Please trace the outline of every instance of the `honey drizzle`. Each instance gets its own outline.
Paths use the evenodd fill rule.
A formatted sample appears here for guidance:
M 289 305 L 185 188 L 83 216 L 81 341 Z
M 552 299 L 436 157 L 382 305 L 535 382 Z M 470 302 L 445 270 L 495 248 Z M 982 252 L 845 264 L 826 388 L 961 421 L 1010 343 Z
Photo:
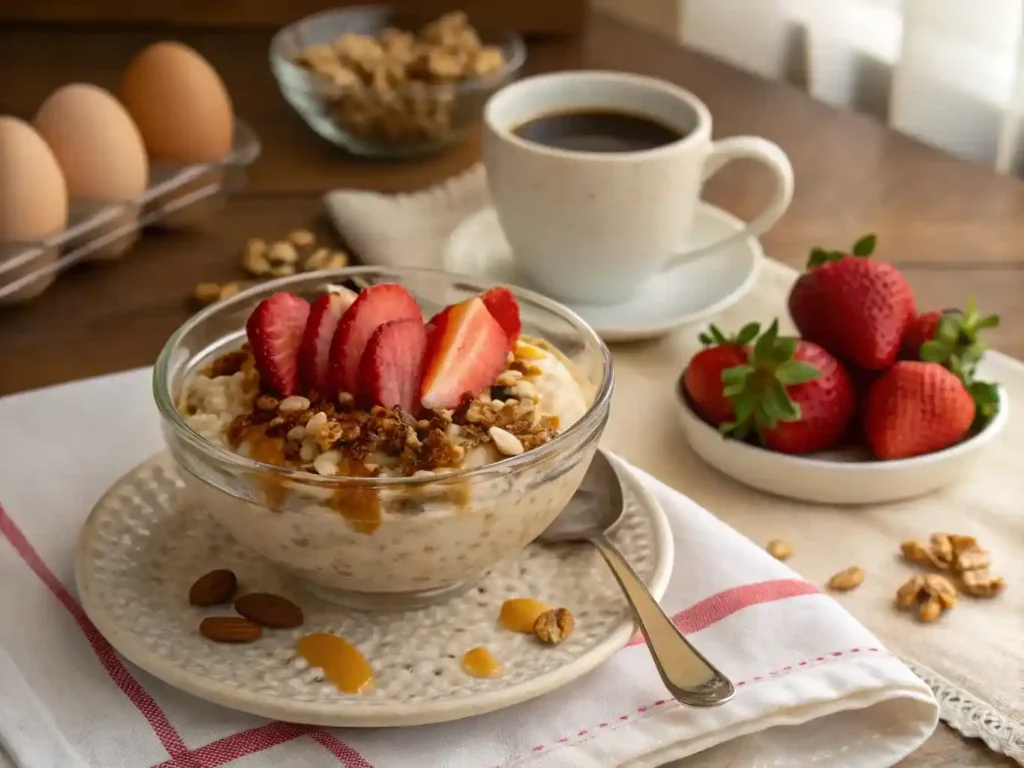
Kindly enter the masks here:
M 480 678 L 497 678 L 502 676 L 504 670 L 501 664 L 486 647 L 475 647 L 466 652 L 461 658 L 461 667 L 469 676 Z
M 499 615 L 499 622 L 506 630 L 527 634 L 533 633 L 534 624 L 540 615 L 550 610 L 550 606 L 541 601 L 530 598 L 512 598 L 504 601 L 501 607 Z
M 374 680 L 373 671 L 368 661 L 355 646 L 338 636 L 326 633 L 315 633 L 303 637 L 296 643 L 296 653 L 307 661 L 312 666 L 323 670 L 325 678 L 345 693 L 360 693 L 372 687 Z
M 267 436 L 263 427 L 249 429 L 243 439 L 249 442 L 251 456 L 254 460 L 277 467 L 284 467 L 285 461 L 284 446 L 285 442 L 284 438 Z M 259 484 L 263 487 L 267 506 L 275 510 L 280 510 L 285 498 L 286 491 L 280 479 L 270 474 L 261 474 L 258 479 Z
M 343 488 L 336 491 L 330 503 L 352 526 L 357 532 L 371 534 L 381 526 L 382 520 L 381 504 L 376 490 L 365 488 Z M 366 467 L 364 463 L 344 456 L 338 466 L 337 476 L 358 477 L 372 477 L 376 474 Z

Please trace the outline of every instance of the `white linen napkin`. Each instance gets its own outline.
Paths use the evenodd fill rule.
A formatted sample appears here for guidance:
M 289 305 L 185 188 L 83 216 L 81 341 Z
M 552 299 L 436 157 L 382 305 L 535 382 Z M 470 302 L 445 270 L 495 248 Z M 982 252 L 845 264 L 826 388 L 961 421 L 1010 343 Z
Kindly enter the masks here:
M 388 194 L 362 190 L 334 190 L 324 194 L 322 202 L 336 227 L 363 263 L 371 265 L 442 268 L 444 247 L 450 234 L 467 215 L 490 204 L 485 170 L 482 164 L 477 164 L 458 175 L 427 189 L 408 194 Z
M 92 505 L 117 478 L 162 446 L 156 412 L 151 402 L 149 370 L 138 370 L 0 399 L 0 739 L 19 768 L 210 768 L 214 766 L 314 768 L 495 768 L 571 768 L 652 767 L 703 751 L 684 766 L 889 766 L 919 747 L 937 724 L 937 707 L 930 690 L 834 601 L 693 502 L 637 471 L 668 512 L 675 542 L 675 569 L 663 603 L 685 631 L 739 687 L 735 701 L 711 710 L 686 709 L 670 700 L 643 645 L 629 645 L 596 671 L 544 697 L 498 712 L 447 724 L 398 729 L 357 730 L 312 728 L 268 721 L 215 706 L 175 690 L 121 659 L 91 625 L 74 598 L 73 561 L 77 534 Z

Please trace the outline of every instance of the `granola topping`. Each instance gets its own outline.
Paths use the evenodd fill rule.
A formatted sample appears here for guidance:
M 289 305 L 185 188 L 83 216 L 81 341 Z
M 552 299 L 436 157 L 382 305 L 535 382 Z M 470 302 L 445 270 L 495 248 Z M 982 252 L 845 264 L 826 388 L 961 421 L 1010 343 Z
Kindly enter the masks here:
M 361 476 L 365 467 L 373 467 L 370 476 L 423 476 L 496 461 L 543 445 L 584 414 L 586 406 L 578 383 L 560 359 L 532 339 L 519 342 L 494 386 L 472 399 L 467 399 L 455 410 L 428 410 L 414 416 L 398 408 L 362 408 L 349 392 L 339 392 L 327 397 L 294 395 L 281 399 L 263 388 L 247 346 L 221 356 L 188 383 L 179 404 L 190 425 L 205 437 L 240 452 L 278 466 L 329 476 L 349 474 L 348 469 L 358 464 Z

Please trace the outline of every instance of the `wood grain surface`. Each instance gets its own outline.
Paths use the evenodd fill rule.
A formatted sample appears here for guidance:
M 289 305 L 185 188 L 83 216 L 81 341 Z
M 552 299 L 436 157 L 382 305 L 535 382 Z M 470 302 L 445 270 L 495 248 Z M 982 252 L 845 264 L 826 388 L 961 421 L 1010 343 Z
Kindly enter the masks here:
M 0 6 L 0 20 L 23 21 L 113 23 L 156 23 L 176 25 L 236 28 L 277 26 L 289 23 L 303 16 L 340 7 L 366 4 L 364 0 L 182 0 L 88 0 L 5 0 Z M 481 23 L 506 26 L 528 33 L 560 34 L 580 31 L 588 11 L 588 0 L 391 0 L 391 4 L 413 7 L 419 12 L 433 15 L 454 10 L 464 10 Z
M 4 23 L 0 28 L 0 112 L 29 117 L 52 89 L 71 81 L 87 81 L 111 88 L 132 54 L 155 39 L 178 38 L 196 47 L 218 67 L 232 93 L 236 109 L 260 134 L 265 149 L 246 187 L 208 231 L 189 234 L 148 233 L 121 263 L 76 268 L 32 304 L 0 310 L 0 395 L 152 363 L 166 338 L 193 310 L 186 298 L 197 281 L 237 279 L 238 251 L 248 236 L 276 237 L 295 227 L 311 226 L 326 238 L 334 237 L 321 211 L 320 192 L 341 186 L 400 192 L 422 188 L 468 167 L 479 158 L 479 136 L 438 157 L 412 162 L 371 162 L 353 159 L 314 135 L 281 99 L 266 62 L 270 32 L 96 26 L 82 27 Z M 716 136 L 755 134 L 777 141 L 791 157 L 798 183 L 792 209 L 763 240 L 770 255 L 799 266 L 812 245 L 844 246 L 867 230 L 879 234 L 881 255 L 903 267 L 923 307 L 959 306 L 972 293 L 985 311 L 1001 313 L 1004 323 L 992 335 L 993 344 L 1012 355 L 1024 358 L 1024 254 L 1024 184 L 948 156 L 893 133 L 870 118 L 833 109 L 788 86 L 765 81 L 606 18 L 595 15 L 582 38 L 534 43 L 527 68 L 533 72 L 576 67 L 630 70 L 669 79 L 693 90 L 712 108 Z M 964 740 L 943 725 L 920 751 L 900 765 L 918 768 L 1012 765 L 974 740 Z M 767 196 L 771 180 L 741 163 L 720 174 L 708 188 L 709 200 L 749 217 Z

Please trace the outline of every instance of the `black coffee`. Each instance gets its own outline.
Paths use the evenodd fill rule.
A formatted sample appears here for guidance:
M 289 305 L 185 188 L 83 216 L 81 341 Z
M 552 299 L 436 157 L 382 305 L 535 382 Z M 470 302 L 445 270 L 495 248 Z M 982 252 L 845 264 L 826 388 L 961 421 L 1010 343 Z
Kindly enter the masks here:
M 545 146 L 572 151 L 611 153 L 643 151 L 663 146 L 683 138 L 684 134 L 649 117 L 633 113 L 608 110 L 592 110 L 548 114 L 535 118 L 514 129 L 513 133 L 521 138 Z

